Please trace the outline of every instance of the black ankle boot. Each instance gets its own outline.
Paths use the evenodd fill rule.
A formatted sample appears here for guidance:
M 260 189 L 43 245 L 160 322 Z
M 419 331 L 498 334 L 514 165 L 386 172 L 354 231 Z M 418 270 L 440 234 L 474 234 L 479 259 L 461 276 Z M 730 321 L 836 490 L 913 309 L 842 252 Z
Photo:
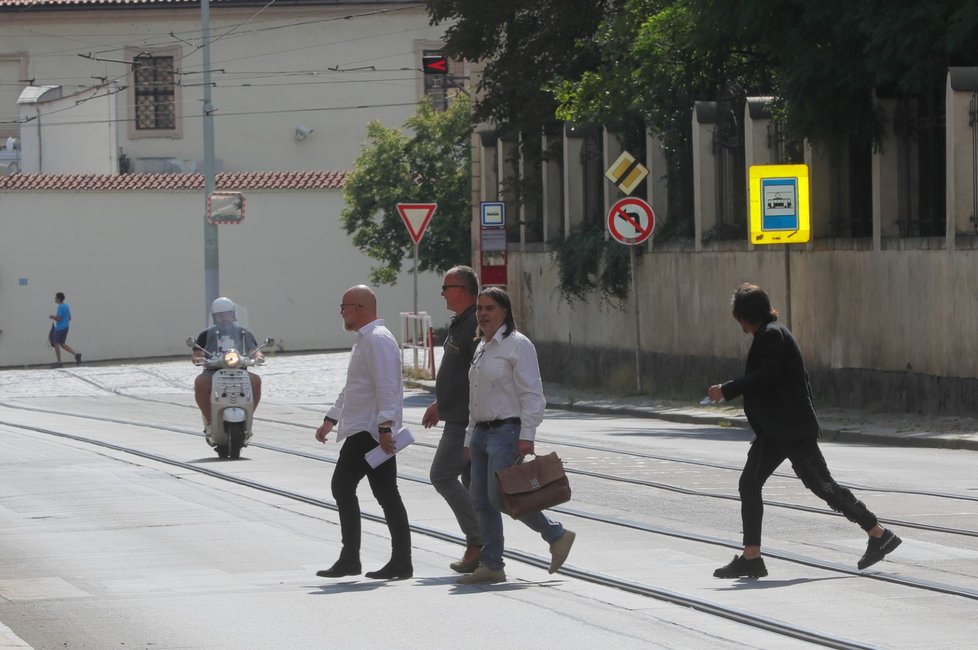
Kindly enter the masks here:
M 405 559 L 401 558 L 396 559 L 392 558 L 386 565 L 377 571 L 367 572 L 365 576 L 372 579 L 395 580 L 401 580 L 413 577 L 413 567 L 410 558 Z
M 341 557 L 328 569 L 318 571 L 316 575 L 319 577 L 330 578 L 359 575 L 361 572 L 361 566 L 359 560 L 345 559 Z

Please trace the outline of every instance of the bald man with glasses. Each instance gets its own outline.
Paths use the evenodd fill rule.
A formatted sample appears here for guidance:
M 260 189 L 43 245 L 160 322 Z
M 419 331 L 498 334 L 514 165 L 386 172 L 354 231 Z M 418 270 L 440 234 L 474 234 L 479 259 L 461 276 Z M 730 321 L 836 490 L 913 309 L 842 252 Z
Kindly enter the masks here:
M 351 353 L 345 385 L 316 432 L 316 440 L 324 443 L 335 426 L 337 442 L 344 441 L 332 475 L 331 488 L 340 518 L 342 547 L 339 559 L 330 568 L 316 572 L 319 577 L 333 578 L 360 574 L 361 516 L 356 490 L 365 476 L 384 513 L 391 537 L 392 551 L 390 561 L 379 570 L 365 573 L 367 579 L 402 580 L 413 576 L 410 529 L 407 514 L 398 490 L 396 455 L 372 469 L 365 459 L 364 455 L 379 446 L 388 453 L 396 452 L 393 435 L 402 425 L 403 389 L 400 347 L 382 319 L 377 318 L 377 305 L 375 293 L 366 285 L 356 285 L 344 293 L 340 306 L 345 331 L 356 332 L 357 338 Z

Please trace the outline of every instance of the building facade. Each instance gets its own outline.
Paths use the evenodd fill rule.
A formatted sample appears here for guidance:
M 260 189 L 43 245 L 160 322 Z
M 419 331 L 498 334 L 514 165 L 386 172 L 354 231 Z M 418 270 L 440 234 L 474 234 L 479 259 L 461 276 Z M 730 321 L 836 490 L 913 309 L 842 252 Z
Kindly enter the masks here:
M 346 348 L 352 343 L 341 327 L 337 304 L 344 288 L 366 282 L 373 262 L 361 255 L 340 223 L 343 179 L 360 153 L 369 120 L 391 127 L 402 125 L 425 94 L 443 102 L 455 90 L 425 82 L 420 66 L 424 52 L 440 47 L 441 28 L 430 27 L 423 4 L 402 1 L 316 0 L 279 5 L 245 0 L 212 0 L 206 34 L 199 1 L 49 0 L 0 0 L 0 173 L 0 288 L 0 367 L 49 363 L 53 356 L 43 338 L 55 292 L 64 291 L 75 313 L 70 342 L 90 360 L 186 354 L 183 340 L 205 325 L 205 196 L 203 179 L 205 80 L 209 75 L 217 190 L 242 193 L 246 218 L 239 224 L 218 226 L 215 259 L 219 259 L 220 291 L 247 306 L 257 334 L 277 338 L 283 350 Z M 412 311 L 412 274 L 404 271 L 394 287 L 379 287 L 381 314 L 396 331 L 400 312 Z M 438 326 L 449 319 L 438 293 L 439 275 L 419 275 L 419 309 L 431 312 Z M 210 63 L 205 66 L 203 41 L 207 40 Z
M 473 138 L 474 232 L 479 232 L 479 202 L 505 202 L 509 216 L 507 283 L 516 303 L 518 321 L 538 345 L 544 378 L 690 399 L 705 394 L 706 386 L 739 375 L 749 341 L 730 318 L 730 295 L 739 282 L 750 281 L 765 287 L 803 346 L 819 404 L 954 414 L 978 412 L 978 342 L 971 334 L 978 316 L 978 76 L 972 67 L 948 70 L 944 115 L 926 117 L 895 101 L 879 99 L 888 129 L 878 150 L 788 143 L 767 109 L 769 98 L 754 98 L 734 107 L 702 102 L 690 108 L 693 131 L 693 207 L 691 235 L 676 235 L 670 228 L 669 172 L 660 142 L 650 134 L 638 144 L 610 131 L 554 124 L 539 134 L 514 134 L 489 126 Z M 597 290 L 570 302 L 561 293 L 555 252 L 575 231 L 603 232 L 610 206 L 625 195 L 603 173 L 626 147 L 651 171 L 634 194 L 647 199 L 655 211 L 656 233 L 631 252 L 630 289 L 624 300 L 608 299 Z M 747 176 L 751 164 L 803 163 L 809 166 L 813 239 L 806 245 L 753 245 L 747 235 Z M 531 182 L 542 189 L 532 200 L 522 200 L 517 189 Z

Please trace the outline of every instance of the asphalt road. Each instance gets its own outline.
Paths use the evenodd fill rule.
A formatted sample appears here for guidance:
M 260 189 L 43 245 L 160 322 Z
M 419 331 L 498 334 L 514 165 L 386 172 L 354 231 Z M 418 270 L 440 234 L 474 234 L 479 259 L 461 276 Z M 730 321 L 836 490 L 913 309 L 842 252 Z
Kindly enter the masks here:
M 579 535 L 564 571 L 548 575 L 546 544 L 521 524 L 507 519 L 507 583 L 482 587 L 458 586 L 448 564 L 461 554 L 460 535 L 448 508 L 425 480 L 439 431 L 420 428 L 421 413 L 432 397 L 421 389 L 406 392 L 405 420 L 419 441 L 398 455 L 400 485 L 414 530 L 414 579 L 398 582 L 317 579 L 315 571 L 330 565 L 339 551 L 339 529 L 328 486 L 337 444 L 318 445 L 312 433 L 342 383 L 347 354 L 273 357 L 262 371 L 265 389 L 254 440 L 240 461 L 219 461 L 203 442 L 190 388 L 196 370 L 186 362 L 0 371 L 0 619 L 11 631 L 2 647 L 67 648 L 489 648 L 521 646 L 579 648 L 784 648 L 805 647 L 970 648 L 978 634 L 978 500 L 972 451 L 825 442 L 824 451 L 833 472 L 905 539 L 891 558 L 860 574 L 854 566 L 866 543 L 863 533 L 810 495 L 785 465 L 766 487 L 765 548 L 769 577 L 754 581 L 721 581 L 711 575 L 737 551 L 740 531 L 736 483 L 750 433 L 738 427 L 603 413 L 550 410 L 537 438 L 540 451 L 557 450 L 568 469 L 575 498 L 552 514 Z M 369 519 L 364 523 L 363 569 L 377 568 L 387 560 L 390 542 L 384 524 Z M 380 510 L 364 484 L 359 492 L 364 515 L 377 516 Z

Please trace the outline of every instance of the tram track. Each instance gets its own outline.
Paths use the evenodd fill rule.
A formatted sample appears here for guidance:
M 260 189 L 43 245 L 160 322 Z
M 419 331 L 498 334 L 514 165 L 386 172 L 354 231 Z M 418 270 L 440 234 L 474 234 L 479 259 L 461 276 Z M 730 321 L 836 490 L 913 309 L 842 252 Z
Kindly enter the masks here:
M 773 633 L 785 637 L 812 643 L 825 647 L 858 650 L 877 648 L 877 646 L 787 622 L 713 601 L 586 569 L 566 566 L 559 571 L 565 575 L 594 584 L 610 587 L 641 596 L 689 608 L 699 612 Z M 197 464 L 105 441 L 47 428 L 0 420 L 0 426 L 58 438 L 138 457 L 142 459 L 193 472 L 212 478 L 327 510 L 337 511 L 334 502 L 285 489 L 246 477 L 230 474 Z M 549 566 L 549 558 L 514 549 L 507 549 L 505 556 L 509 559 L 543 569 Z M 463 544 L 464 540 L 461 536 L 428 526 L 411 524 L 412 532 L 444 541 Z M 370 521 L 386 523 L 382 515 L 363 511 L 360 516 Z M 124 420 L 105 418 L 89 418 L 124 424 Z M 160 429 L 154 426 L 130 421 L 130 425 Z M 572 509 L 559 509 L 572 515 Z M 973 593 L 970 597 L 978 599 L 978 593 Z
M 560 573 L 594 584 L 599 584 L 660 601 L 672 603 L 701 612 L 825 647 L 866 648 L 877 646 L 802 627 L 685 594 L 581 568 L 566 566 Z M 72 439 L 85 444 L 98 445 L 225 481 L 334 511 L 336 506 L 329 501 L 294 492 L 208 467 L 146 452 L 130 447 L 0 420 L 4 425 Z M 978 601 L 976 591 L 934 582 L 901 578 L 883 573 L 862 573 L 848 567 L 768 548 L 765 555 L 828 572 L 885 581 L 905 588 L 926 590 Z M 704 536 L 613 516 L 591 512 L 567 505 L 553 510 L 566 516 L 662 536 L 738 549 L 740 545 L 730 540 Z M 579 442 L 538 437 L 538 442 L 558 448 L 579 449 L 613 455 L 699 466 L 726 471 L 740 471 L 740 466 L 605 447 Z M 736 500 L 730 495 L 691 489 L 666 483 L 618 476 L 569 467 L 568 471 L 588 480 L 621 482 L 685 495 Z M 198 431 L 129 419 L 82 414 L 8 403 L 0 406 L 44 413 L 112 422 L 124 426 L 144 427 L 202 438 Z M 139 400 L 169 408 L 176 407 L 196 413 L 196 407 L 187 403 L 136 394 L 124 387 L 113 387 L 71 372 L 73 376 L 99 390 L 126 399 Z M 253 441 L 250 446 L 272 452 L 299 456 L 319 462 L 336 462 L 334 457 Z M 511 548 L 505 553 L 508 559 L 545 569 L 550 559 Z M 311 422 L 259 417 L 257 422 L 310 432 L 319 418 L 310 418 Z M 415 524 L 411 529 L 421 535 L 458 544 L 465 542 L 459 535 Z M 977 498 L 960 495 L 869 487 L 861 489 L 973 501 Z M 277 403 L 266 398 L 263 404 L 322 414 L 322 407 L 311 403 Z M 941 533 L 974 536 L 975 532 L 916 524 L 909 526 Z M 768 506 L 791 507 L 815 514 L 837 516 L 827 510 L 767 501 Z M 174 388 L 188 393 L 185 383 L 150 373 Z M 429 485 L 426 479 L 401 473 L 402 480 Z M 384 522 L 381 515 L 363 512 L 364 519 L 377 522 Z M 416 447 L 432 449 L 437 446 L 418 440 Z
M 616 483 L 629 484 L 696 497 L 739 502 L 739 496 L 718 492 L 689 488 L 658 481 L 617 475 L 565 466 L 565 473 Z M 638 458 L 740 471 L 738 467 L 633 451 L 539 437 L 537 441 L 552 447 L 568 447 Z M 936 533 L 978 538 L 978 530 L 964 529 L 893 518 L 880 518 L 881 523 L 890 526 L 907 528 Z M 978 497 L 946 493 L 924 492 L 900 489 L 847 485 L 851 488 L 867 491 L 972 501 L 978 501 Z M 830 509 L 801 504 L 765 499 L 764 507 L 772 507 L 833 517 L 842 517 Z M 87 378 L 79 378 L 87 383 L 111 393 L 131 399 L 195 410 L 195 406 L 176 402 L 128 394 L 120 389 L 111 389 Z M 307 430 L 311 429 L 311 425 L 273 418 L 254 416 L 255 421 Z M 263 443 L 252 441 L 249 446 L 287 453 L 293 453 L 288 449 L 268 447 Z M 175 432 L 200 436 L 199 434 L 188 430 L 157 425 L 151 425 Z M 434 449 L 438 446 L 416 440 L 414 447 Z M 44 409 L 36 410 L 61 415 L 77 415 L 69 412 Z M 794 478 L 793 474 L 775 472 L 775 476 Z M 4 405 L 8 407 L 30 409 L 35 407 Z M 298 406 L 300 410 L 314 411 L 312 407 Z M 420 422 L 404 422 L 420 426 Z
M 978 591 L 938 582 L 878 572 L 865 573 L 848 566 L 766 546 L 765 556 L 838 574 L 862 577 L 912 588 L 978 600 Z M 736 541 L 647 523 L 626 518 L 592 512 L 564 505 L 555 507 L 552 511 L 581 519 L 656 535 L 739 550 L 742 546 Z M 186 429 L 125 419 L 86 415 L 56 410 L 0 403 L 0 407 L 17 410 L 23 410 L 165 431 L 201 438 L 202 434 Z M 0 425 L 36 431 L 77 441 L 110 448 L 148 458 L 155 455 L 72 434 L 42 429 L 0 419 Z M 252 441 L 249 447 L 319 462 L 335 464 L 336 457 Z M 425 485 L 431 485 L 427 478 L 398 471 L 398 479 Z M 174 459 L 166 459 L 166 463 L 211 474 L 215 471 Z M 459 536 L 445 533 L 441 539 L 464 543 Z M 304 429 L 309 427 L 285 421 L 269 420 Z M 941 527 L 930 527 L 935 532 L 946 532 L 954 530 Z M 618 477 L 601 475 L 601 480 L 613 480 Z M 237 481 L 238 477 L 217 472 L 222 476 L 231 476 L 228 480 Z M 383 517 L 372 515 L 374 521 L 383 521 Z M 419 527 L 418 533 L 427 534 L 425 527 Z M 435 446 L 417 442 L 413 446 Z M 927 528 L 922 524 L 917 524 L 917 528 Z M 541 558 L 544 567 L 549 563 Z M 576 471 L 568 467 L 568 473 Z M 521 559 L 517 553 L 514 558 Z
M 722 463 L 628 450 L 557 439 L 540 436 L 537 441 L 552 447 L 566 447 L 647 460 L 652 460 L 740 473 L 743 469 L 743 464 Z M 912 490 L 843 482 L 844 486 L 854 490 L 887 494 L 897 494 L 972 502 L 978 503 L 978 495 L 960 494 L 930 490 Z M 709 493 L 651 481 L 590 473 L 624 482 L 633 482 L 655 488 L 698 496 L 739 501 L 739 497 L 727 494 Z M 195 407 L 168 400 L 155 399 L 128 393 L 118 388 L 112 389 L 69 371 L 76 378 L 102 390 L 131 399 L 188 408 Z M 883 522 L 907 527 L 978 538 L 978 531 L 937 527 L 933 529 L 926 524 L 890 519 Z M 765 505 L 835 515 L 831 510 L 775 501 L 764 501 Z M 151 369 L 139 368 L 144 372 L 178 389 L 187 390 L 187 386 Z M 255 421 L 307 429 L 312 425 L 256 416 Z M 324 409 L 309 406 L 289 404 L 299 409 L 321 414 Z M 795 479 L 795 474 L 787 472 L 773 472 L 772 477 Z M 585 470 L 572 470 L 583 475 L 589 475 Z M 421 425 L 421 421 L 412 421 L 405 424 Z M 264 403 L 272 402 L 266 398 Z

